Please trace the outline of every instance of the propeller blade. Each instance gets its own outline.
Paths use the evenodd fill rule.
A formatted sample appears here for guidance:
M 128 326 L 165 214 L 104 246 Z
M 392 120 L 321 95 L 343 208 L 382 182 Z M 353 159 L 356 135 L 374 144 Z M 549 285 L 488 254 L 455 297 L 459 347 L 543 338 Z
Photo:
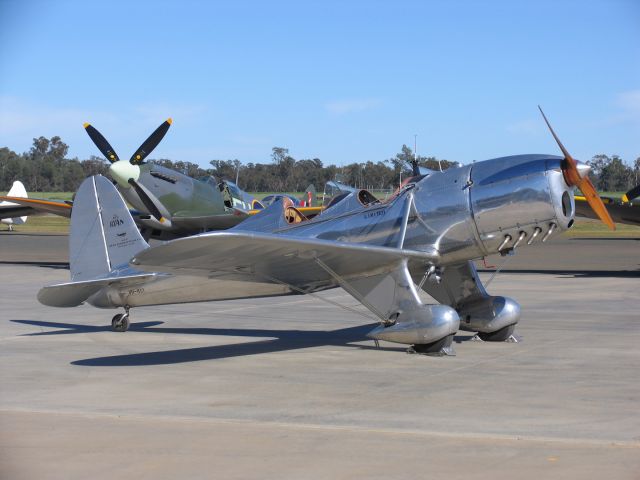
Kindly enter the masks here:
M 170 118 L 164 122 L 147 138 L 133 155 L 130 160 L 130 163 L 135 164 L 139 164 L 156 148 L 167 132 L 172 123 L 172 119 Z
M 566 149 L 554 131 L 540 106 L 538 107 L 551 133 L 563 154 L 565 160 L 562 166 L 562 171 L 566 182 L 568 186 L 577 186 L 582 192 L 591 208 L 601 221 L 607 225 L 611 230 L 615 230 L 615 225 L 608 212 L 605 206 L 595 189 L 587 174 L 582 178 L 580 174 L 577 163 Z
M 113 163 L 119 161 L 119 158 L 114 150 L 109 143 L 100 132 L 88 123 L 84 123 L 84 127 L 87 133 L 93 142 L 109 162 Z
M 616 229 L 615 225 L 609 213 L 601 199 L 597 193 L 594 186 L 587 175 L 581 181 L 578 187 L 584 195 L 591 208 L 601 220 L 604 223 L 612 230 Z
M 630 202 L 632 201 L 639 196 L 640 196 L 640 185 L 637 186 L 631 189 L 623 195 L 622 200 L 624 202 Z
M 138 195 L 150 214 L 154 216 L 160 223 L 163 223 L 170 222 L 167 217 L 169 216 L 165 208 L 161 206 L 163 210 L 165 210 L 166 215 L 163 215 L 159 207 L 156 203 L 160 203 L 146 188 L 137 182 L 133 178 L 129 178 L 128 182 L 135 190 Z
M 581 178 L 577 168 L 577 163 L 568 152 L 551 126 L 546 116 L 540 106 L 538 105 L 540 111 L 546 124 L 559 147 L 565 157 L 566 167 L 563 167 L 563 174 L 568 185 L 571 186 L 577 186 L 580 182 Z

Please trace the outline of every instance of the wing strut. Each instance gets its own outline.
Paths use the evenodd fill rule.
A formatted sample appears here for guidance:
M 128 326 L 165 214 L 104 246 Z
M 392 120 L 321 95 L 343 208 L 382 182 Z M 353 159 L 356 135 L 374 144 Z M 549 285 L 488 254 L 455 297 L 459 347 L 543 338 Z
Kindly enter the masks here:
M 314 292 L 306 290 L 290 283 L 283 281 L 271 276 L 265 274 L 259 273 L 255 274 L 271 282 L 286 286 L 292 290 L 305 295 L 309 295 L 319 300 L 323 301 L 332 305 L 343 309 L 349 312 L 357 314 L 362 316 L 368 319 L 372 319 L 371 316 L 361 311 L 339 303 L 328 299 L 322 296 L 318 295 Z
M 411 212 L 414 208 L 414 195 L 412 190 L 408 194 L 405 201 L 405 205 L 400 231 L 400 236 L 396 248 L 402 249 L 404 245 L 405 238 L 408 225 L 408 222 Z
M 316 256 L 313 260 L 334 279 L 341 287 L 365 306 L 380 319 L 383 324 L 387 324 L 390 320 L 384 315 L 362 295 L 343 278 Z

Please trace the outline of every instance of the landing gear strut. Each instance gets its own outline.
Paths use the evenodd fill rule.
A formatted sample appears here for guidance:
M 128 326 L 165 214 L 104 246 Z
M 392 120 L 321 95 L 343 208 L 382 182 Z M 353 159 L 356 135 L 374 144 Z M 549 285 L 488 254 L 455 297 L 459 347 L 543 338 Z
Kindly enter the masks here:
M 128 305 L 125 309 L 125 313 L 115 315 L 112 319 L 112 330 L 116 332 L 124 332 L 128 330 L 130 322 L 129 321 L 129 309 Z

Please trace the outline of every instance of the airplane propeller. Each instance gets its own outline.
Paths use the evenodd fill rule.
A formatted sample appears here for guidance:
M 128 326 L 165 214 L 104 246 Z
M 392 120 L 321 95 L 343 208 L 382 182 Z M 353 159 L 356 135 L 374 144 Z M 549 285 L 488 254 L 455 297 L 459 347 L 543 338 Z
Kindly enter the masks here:
M 150 214 L 154 216 L 160 223 L 170 227 L 171 221 L 169 220 L 170 214 L 153 194 L 147 189 L 132 178 L 127 181 L 134 189 Z
M 144 141 L 128 161 L 121 160 L 107 140 L 98 130 L 88 123 L 84 123 L 84 128 L 91 139 L 100 151 L 111 163 L 108 172 L 109 176 L 122 188 L 134 188 L 140 199 L 150 213 L 165 225 L 170 224 L 169 214 L 156 197 L 137 181 L 140 176 L 140 165 L 157 146 L 164 137 L 172 123 L 172 119 L 168 118 Z
M 540 106 L 538 107 L 551 133 L 564 156 L 564 161 L 562 167 L 562 171 L 567 185 L 578 187 L 584 195 L 591 208 L 596 214 L 611 230 L 615 230 L 615 225 L 608 212 L 604 204 L 598 195 L 584 168 L 576 162 L 563 145 L 551 126 Z
M 622 201 L 626 203 L 632 201 L 639 196 L 640 196 L 640 185 L 637 185 L 637 186 L 631 189 L 625 193 L 622 197 Z

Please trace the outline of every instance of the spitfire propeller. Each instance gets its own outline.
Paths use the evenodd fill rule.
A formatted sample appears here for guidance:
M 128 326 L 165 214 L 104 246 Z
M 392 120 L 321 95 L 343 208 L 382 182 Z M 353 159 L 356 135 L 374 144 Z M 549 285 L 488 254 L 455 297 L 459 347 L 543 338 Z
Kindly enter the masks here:
M 128 161 L 121 160 L 104 136 L 89 123 L 85 123 L 84 127 L 91 139 L 100 151 L 111 163 L 108 174 L 122 189 L 134 188 L 140 199 L 150 214 L 157 218 L 160 223 L 167 225 L 169 213 L 154 195 L 138 182 L 140 175 L 140 165 L 157 146 L 164 137 L 172 123 L 173 119 L 169 118 L 158 127 L 140 146 Z
M 591 208 L 596 214 L 611 230 L 615 230 L 615 225 L 608 212 L 604 204 L 597 193 L 594 186 L 588 176 L 588 169 L 583 168 L 576 162 L 563 145 L 551 126 L 540 106 L 538 107 L 551 133 L 564 156 L 564 161 L 562 167 L 562 172 L 567 185 L 578 187 L 584 195 Z
M 637 185 L 637 186 L 631 189 L 624 194 L 622 198 L 622 201 L 626 203 L 632 201 L 639 196 L 640 196 L 640 185 Z

